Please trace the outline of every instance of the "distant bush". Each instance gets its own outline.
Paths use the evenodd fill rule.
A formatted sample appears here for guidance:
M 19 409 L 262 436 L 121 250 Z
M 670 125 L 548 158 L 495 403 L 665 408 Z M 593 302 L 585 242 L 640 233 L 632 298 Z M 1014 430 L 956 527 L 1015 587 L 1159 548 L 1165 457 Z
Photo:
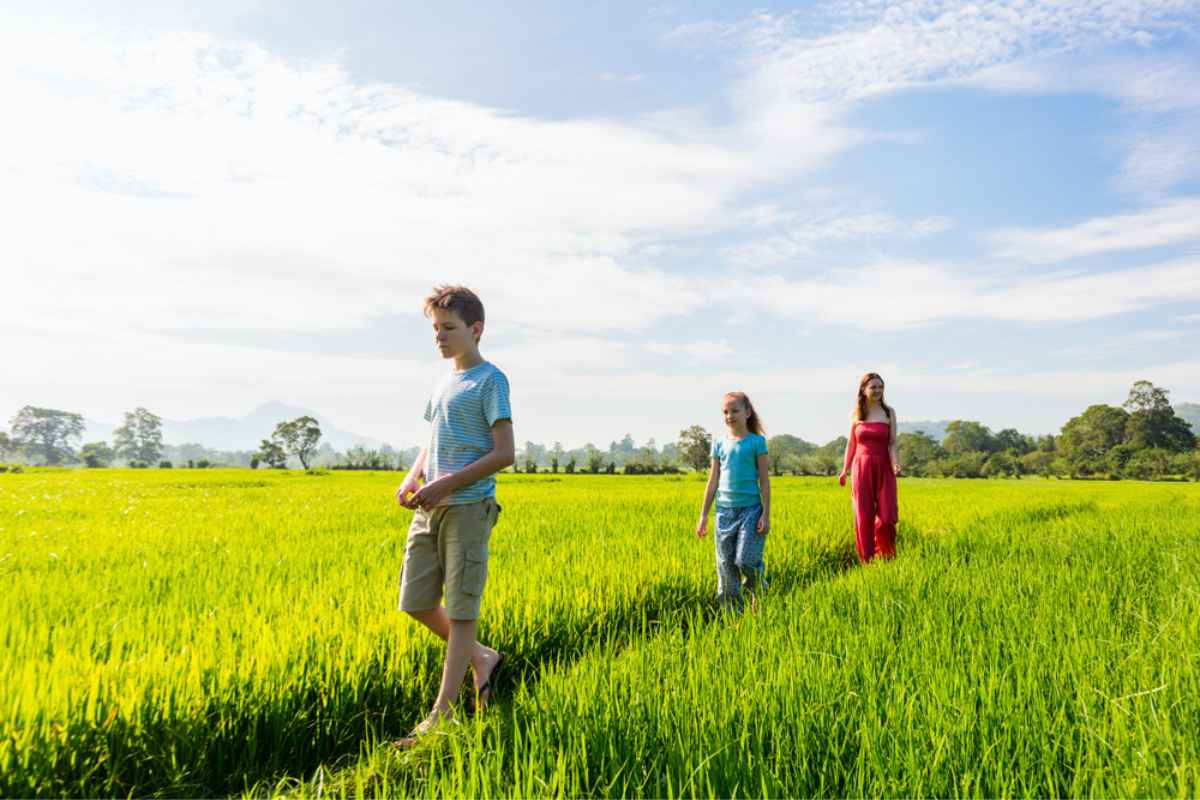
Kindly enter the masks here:
M 24 467 L 19 464 L 8 464 L 0 463 L 0 473 L 24 473 Z
M 133 460 L 128 463 L 129 468 L 140 469 L 145 469 L 149 467 L 149 464 L 146 462 L 138 460 Z
M 631 463 L 624 466 L 623 473 L 627 475 L 649 475 L 672 474 L 679 474 L 681 471 L 679 467 L 675 465 L 650 465 Z
M 169 469 L 173 468 L 173 463 L 169 460 L 162 460 L 159 464 L 159 469 Z

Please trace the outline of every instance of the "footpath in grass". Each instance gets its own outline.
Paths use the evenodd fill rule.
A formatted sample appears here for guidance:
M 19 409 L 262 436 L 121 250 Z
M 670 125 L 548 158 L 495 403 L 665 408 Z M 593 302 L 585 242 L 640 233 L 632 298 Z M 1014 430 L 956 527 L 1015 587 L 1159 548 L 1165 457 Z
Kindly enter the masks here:
M 271 787 L 302 795 L 495 796 L 1193 796 L 1200 787 L 1200 753 L 1190 732 L 1197 730 L 1200 646 L 1200 525 L 1196 499 L 1058 502 L 993 513 L 937 537 L 910 535 L 902 559 L 846 572 L 833 565 L 772 593 L 757 616 L 715 619 L 696 609 L 662 619 L 657 634 L 616 651 L 592 651 L 576 661 L 546 666 L 535 680 L 523 680 L 488 718 L 453 729 L 410 752 L 397 752 L 384 741 L 365 746 L 357 762 Z

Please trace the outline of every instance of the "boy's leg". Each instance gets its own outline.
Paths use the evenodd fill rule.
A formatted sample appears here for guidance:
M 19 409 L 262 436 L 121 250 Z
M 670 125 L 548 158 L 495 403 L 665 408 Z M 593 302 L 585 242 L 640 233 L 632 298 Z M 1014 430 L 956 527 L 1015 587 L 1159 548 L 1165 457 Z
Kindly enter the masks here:
M 442 531 L 446 567 L 443 617 L 445 623 L 447 650 L 438 705 L 448 707 L 458 694 L 469 662 L 474 666 L 474 685 L 477 690 L 489 679 L 500 658 L 499 653 L 478 643 L 475 638 L 482 599 L 488 572 L 488 547 L 491 531 L 499 515 L 499 506 L 492 497 L 481 501 L 447 508 Z
M 452 621 L 441 603 L 443 582 L 446 584 L 448 601 L 451 588 L 460 585 L 463 566 L 461 539 L 458 529 L 466 518 L 468 528 L 479 514 L 478 503 L 467 506 L 436 509 L 432 512 L 416 511 L 410 527 L 401 582 L 400 607 L 434 634 L 447 643 L 447 656 L 443 669 L 443 679 L 434 711 L 444 715 L 449 709 L 464 676 L 466 667 L 461 655 L 463 650 L 475 673 L 476 688 L 489 677 L 500 658 L 499 653 L 474 640 L 476 620 L 469 620 L 469 634 L 457 621 Z M 493 523 L 499 507 L 490 501 L 496 510 L 489 519 Z M 486 559 L 486 538 L 483 551 Z M 447 684 L 447 678 L 455 681 Z
M 450 657 L 450 640 L 453 634 L 454 621 L 450 620 L 442 605 L 426 611 L 406 612 L 431 632 L 448 644 L 447 661 Z M 473 641 L 468 653 L 469 662 L 474 674 L 474 684 L 477 689 L 489 675 L 500 657 L 499 653 L 477 641 Z M 443 688 L 445 684 L 446 670 L 444 666 L 443 675 Z M 475 621 L 471 621 L 476 628 Z M 461 684 L 461 676 L 458 683 Z
M 740 593 L 739 578 L 736 563 L 736 556 L 738 529 L 738 509 L 718 507 L 717 511 L 714 538 L 718 584 L 717 591 L 719 603 L 724 607 L 740 606 Z

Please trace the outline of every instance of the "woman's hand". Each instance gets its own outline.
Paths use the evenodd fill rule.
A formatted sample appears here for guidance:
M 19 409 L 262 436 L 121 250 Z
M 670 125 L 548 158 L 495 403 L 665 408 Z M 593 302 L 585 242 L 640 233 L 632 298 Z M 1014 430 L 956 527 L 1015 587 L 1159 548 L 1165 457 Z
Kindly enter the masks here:
M 846 483 L 846 472 L 843 470 L 838 477 L 839 485 L 844 487 Z

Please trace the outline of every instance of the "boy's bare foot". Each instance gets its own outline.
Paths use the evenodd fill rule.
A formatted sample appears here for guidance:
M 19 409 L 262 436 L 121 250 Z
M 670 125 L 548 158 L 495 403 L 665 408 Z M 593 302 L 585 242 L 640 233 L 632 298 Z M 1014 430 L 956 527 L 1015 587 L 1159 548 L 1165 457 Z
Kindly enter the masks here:
M 417 725 L 410 733 L 394 742 L 395 747 L 405 749 L 415 746 L 422 739 L 434 733 L 443 726 L 456 723 L 452 713 L 441 713 L 435 710 Z
M 483 666 L 474 668 L 475 694 L 475 700 L 471 709 L 475 713 L 479 713 L 485 709 L 495 690 L 494 680 L 497 678 L 505 660 L 505 654 L 490 649 L 482 660 Z

